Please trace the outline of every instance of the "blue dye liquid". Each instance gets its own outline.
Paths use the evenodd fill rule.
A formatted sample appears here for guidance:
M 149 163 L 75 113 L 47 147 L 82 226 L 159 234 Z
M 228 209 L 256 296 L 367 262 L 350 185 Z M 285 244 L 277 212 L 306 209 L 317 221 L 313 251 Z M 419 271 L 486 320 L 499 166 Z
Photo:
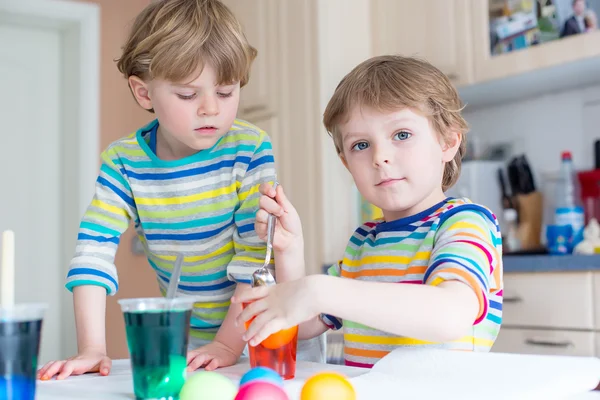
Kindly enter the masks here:
M 37 361 L 39 349 L 42 320 L 14 322 L 0 322 L 0 399 L 13 400 L 34 400 L 35 396 Z
M 10 377 L 0 377 L 0 399 L 18 400 L 33 400 L 35 396 L 36 383 L 35 379 L 19 376 L 14 376 Z

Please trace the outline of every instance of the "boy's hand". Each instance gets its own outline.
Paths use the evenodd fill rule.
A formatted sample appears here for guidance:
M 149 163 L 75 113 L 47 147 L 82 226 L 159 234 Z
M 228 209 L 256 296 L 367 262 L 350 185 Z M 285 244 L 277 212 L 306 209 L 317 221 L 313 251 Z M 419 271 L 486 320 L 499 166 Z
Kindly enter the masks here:
M 318 315 L 318 300 L 316 295 L 318 292 L 315 285 L 319 277 L 315 275 L 270 286 L 260 286 L 240 293 L 232 298 L 232 303 L 249 303 L 240 314 L 236 321 L 238 325 L 242 325 L 246 322 L 253 319 L 243 338 L 252 346 L 256 346 L 272 334 L 283 329 L 287 329 L 306 321 Z
M 66 378 L 71 375 L 80 375 L 89 372 L 98 372 L 103 376 L 109 375 L 112 364 L 111 359 L 101 352 L 92 351 L 88 351 L 80 354 L 67 360 L 59 361 L 51 361 L 44 365 L 38 372 L 37 377 L 41 380 L 48 380 L 57 375 L 56 379 L 61 380 Z
M 259 209 L 256 214 L 255 230 L 259 238 L 266 241 L 267 235 L 267 229 L 268 215 L 273 214 L 278 217 L 273 240 L 273 244 L 274 250 L 280 251 L 284 251 L 294 245 L 302 242 L 302 228 L 299 216 L 297 212 L 285 195 L 282 187 L 278 186 L 276 190 L 270 184 L 266 183 L 260 186 L 260 192 L 263 194 L 259 200 Z
M 233 366 L 237 361 L 240 356 L 227 346 L 217 341 L 213 341 L 213 342 L 194 350 L 188 352 L 187 357 L 188 371 L 193 371 L 204 366 L 206 371 L 211 371 L 221 367 Z

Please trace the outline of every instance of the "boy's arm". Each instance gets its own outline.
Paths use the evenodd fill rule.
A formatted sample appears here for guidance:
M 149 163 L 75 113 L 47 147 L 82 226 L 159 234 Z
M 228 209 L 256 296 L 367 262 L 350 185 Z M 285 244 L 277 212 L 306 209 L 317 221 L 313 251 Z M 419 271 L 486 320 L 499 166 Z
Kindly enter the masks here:
M 266 133 L 261 131 L 259 139 L 243 176 L 238 181 L 239 186 L 238 195 L 240 202 L 240 206 L 233 216 L 236 227 L 233 237 L 235 253 L 227 268 L 228 277 L 238 283 L 234 295 L 245 288 L 249 287 L 251 274 L 264 263 L 266 248 L 265 243 L 258 238 L 254 230 L 254 222 L 260 196 L 259 188 L 262 183 L 273 183 L 276 179 L 274 160 L 271 143 Z M 241 355 L 246 343 L 242 338 L 243 332 L 242 328 L 236 326 L 235 321 L 242 309 L 240 304 L 231 304 L 224 321 L 217 333 L 215 340 Z
M 246 343 L 242 338 L 243 332 L 242 328 L 238 326 L 235 321 L 242 309 L 241 305 L 232 303 L 230 306 L 225 318 L 214 339 L 216 341 L 227 347 L 233 353 L 239 357 L 242 353 Z M 233 296 L 237 295 L 246 288 L 250 287 L 248 284 L 238 283 Z
M 94 197 L 82 219 L 78 235 L 75 253 L 67 277 L 66 287 L 73 292 L 78 349 L 78 355 L 67 360 L 51 362 L 42 367 L 38 373 L 39 379 L 49 379 L 58 374 L 57 379 L 63 379 L 73 374 L 77 375 L 91 371 L 98 371 L 103 375 L 107 375 L 112 364 L 106 355 L 105 322 L 106 295 L 115 293 L 119 287 L 114 260 L 121 233 L 128 227 L 128 223 L 134 213 L 134 207 L 129 184 L 121 172 L 119 158 L 114 149 L 110 148 L 101 154 L 102 163 L 96 185 Z
M 121 171 L 122 166 L 118 155 L 113 148 L 109 148 L 101 154 L 102 163 L 96 185 L 93 199 L 81 221 L 76 245 L 75 254 L 71 261 L 66 284 L 67 289 L 72 291 L 74 287 L 84 285 L 94 285 L 104 287 L 107 295 L 114 295 L 118 289 L 118 280 L 114 260 L 121 234 L 127 229 L 130 220 L 135 213 L 135 206 L 129 183 Z
M 487 294 L 501 286 L 501 262 L 496 235 L 490 230 L 498 228 L 478 212 L 467 211 L 450 217 L 439 228 L 430 260 L 430 264 L 425 274 L 424 285 L 418 285 L 361 281 L 352 279 L 341 279 L 330 276 L 307 277 L 320 310 L 326 314 L 353 321 L 384 331 L 421 340 L 438 341 L 450 341 L 464 336 L 471 327 L 485 318 L 488 313 Z
M 263 265 L 265 259 L 266 245 L 257 235 L 254 229 L 255 218 L 261 194 L 259 190 L 262 183 L 273 183 L 276 179 L 274 160 L 271 143 L 266 133 L 261 131 L 260 135 L 253 153 L 249 159 L 246 171 L 238 179 L 238 197 L 241 203 L 234 215 L 234 220 L 236 227 L 233 237 L 235 253 L 227 268 L 229 278 L 239 283 L 250 284 L 252 273 Z M 273 258 L 269 266 L 273 268 Z
M 106 295 L 106 290 L 100 286 L 92 285 L 74 287 L 73 291 L 74 299 L 74 307 L 77 336 L 78 354 L 93 353 L 106 354 L 105 325 Z

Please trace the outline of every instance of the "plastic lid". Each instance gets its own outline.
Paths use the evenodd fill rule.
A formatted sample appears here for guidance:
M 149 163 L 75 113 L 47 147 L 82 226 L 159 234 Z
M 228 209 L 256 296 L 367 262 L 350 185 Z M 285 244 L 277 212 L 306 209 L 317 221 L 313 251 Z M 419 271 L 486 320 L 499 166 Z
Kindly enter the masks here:
M 570 151 L 563 151 L 561 154 L 561 159 L 564 160 L 572 160 L 572 155 Z
M 21 304 L 15 304 L 14 306 L 5 308 L 0 308 L 0 322 L 21 322 L 42 320 L 45 312 L 48 307 L 45 303 L 23 303 Z
M 517 217 L 517 212 L 516 210 L 512 208 L 509 208 L 504 210 L 504 219 L 508 222 L 516 221 Z
M 180 311 L 192 309 L 194 303 L 198 301 L 198 299 L 194 297 L 177 297 L 172 299 L 162 298 L 135 298 L 118 300 L 118 302 L 121 306 L 123 312 L 134 312 L 157 311 Z

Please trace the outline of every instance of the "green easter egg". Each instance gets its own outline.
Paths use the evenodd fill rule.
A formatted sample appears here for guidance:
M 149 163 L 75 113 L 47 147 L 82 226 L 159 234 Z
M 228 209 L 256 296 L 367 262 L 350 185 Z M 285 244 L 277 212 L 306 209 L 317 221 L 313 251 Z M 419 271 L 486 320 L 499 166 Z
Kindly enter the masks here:
M 208 371 L 199 371 L 187 379 L 179 395 L 180 400 L 234 400 L 237 393 L 237 387 L 230 379 L 216 372 Z

